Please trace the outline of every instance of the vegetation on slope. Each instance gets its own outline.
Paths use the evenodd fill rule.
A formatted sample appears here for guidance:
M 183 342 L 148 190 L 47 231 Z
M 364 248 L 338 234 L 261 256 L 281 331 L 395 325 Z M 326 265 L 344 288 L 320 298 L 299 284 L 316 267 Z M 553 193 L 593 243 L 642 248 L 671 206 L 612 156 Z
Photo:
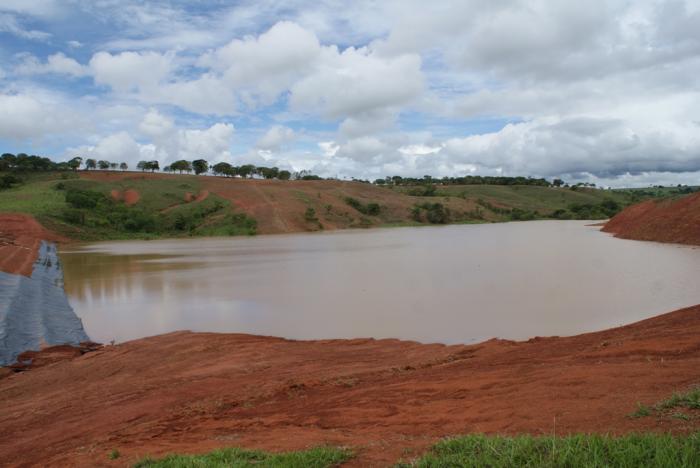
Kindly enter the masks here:
M 156 460 L 149 458 L 142 460 L 136 464 L 134 468 L 180 468 L 203 467 L 239 467 L 290 468 L 322 468 L 338 466 L 352 457 L 352 452 L 342 449 L 321 447 L 303 451 L 274 454 L 260 451 L 256 451 L 233 448 L 218 450 L 202 455 L 170 455 L 162 459 Z
M 612 468 L 645 467 L 700 467 L 700 432 L 692 435 L 675 437 L 668 434 L 633 434 L 617 437 L 598 435 L 575 435 L 563 437 L 546 436 L 542 437 L 523 435 L 514 437 L 496 436 L 489 436 L 477 434 L 446 440 L 437 444 L 430 452 L 415 462 L 402 466 L 432 467 L 526 467 L 608 467 Z
M 405 225 L 496 222 L 543 219 L 605 219 L 613 216 L 627 205 L 648 197 L 673 196 L 692 188 L 682 187 L 636 190 L 604 190 L 581 186 L 565 187 L 538 179 L 516 178 L 497 178 L 498 185 L 478 184 L 492 178 L 453 178 L 446 180 L 401 179 L 401 184 L 386 181 L 382 184 L 317 179 L 306 174 L 294 174 L 292 180 L 275 168 L 246 167 L 246 177 L 259 172 L 258 178 L 197 176 L 111 170 L 74 170 L 51 166 L 52 172 L 41 172 L 46 160 L 27 157 L 22 165 L 17 165 L 0 174 L 0 211 L 30 213 L 50 229 L 67 236 L 84 240 L 254 234 Z M 206 160 L 197 160 L 188 166 L 197 172 L 206 170 Z M 138 198 L 130 201 L 123 197 L 130 191 Z M 96 166 L 112 167 L 111 163 L 97 161 Z M 522 179 L 527 185 L 513 185 Z M 465 179 L 468 185 L 458 185 Z M 411 181 L 419 185 L 404 185 Z M 196 196 L 206 192 L 206 198 Z

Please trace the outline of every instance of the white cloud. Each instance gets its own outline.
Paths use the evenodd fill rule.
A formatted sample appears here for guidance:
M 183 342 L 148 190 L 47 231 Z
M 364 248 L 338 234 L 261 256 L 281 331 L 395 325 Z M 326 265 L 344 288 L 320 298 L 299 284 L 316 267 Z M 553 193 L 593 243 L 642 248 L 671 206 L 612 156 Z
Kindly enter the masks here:
M 294 140 L 296 136 L 293 130 L 287 127 L 277 125 L 270 128 L 256 143 L 256 147 L 262 150 L 273 151 L 277 151 L 284 145 Z
M 61 74 L 77 77 L 85 76 L 89 74 L 88 68 L 80 64 L 75 60 L 60 52 L 55 54 L 50 55 L 45 63 L 40 62 L 35 56 L 31 55 L 24 56 L 23 61 L 15 67 L 15 73 L 23 75 L 29 75 L 50 73 Z
M 50 38 L 51 34 L 43 31 L 27 29 L 22 26 L 13 14 L 0 13 L 0 33 L 3 32 L 9 33 L 23 39 L 34 40 L 38 40 L 42 41 Z
M 24 93 L 12 94 L 0 93 L 0 138 L 5 138 L 13 140 L 21 140 L 33 138 L 39 139 L 46 136 L 70 130 L 76 126 L 76 118 L 72 111 L 63 107 L 63 103 L 54 96 L 35 93 Z
M 423 78 L 421 72 L 421 60 L 418 55 L 410 54 L 389 58 L 383 58 L 367 48 L 356 49 L 349 48 L 341 52 L 335 47 L 329 47 L 324 50 L 316 70 L 292 86 L 290 102 L 293 109 L 300 111 L 315 110 L 330 118 L 342 118 L 389 107 L 395 107 L 411 103 L 423 91 Z
M 107 52 L 98 52 L 91 58 L 89 65 L 96 83 L 108 85 L 117 91 L 126 92 L 138 90 L 150 91 L 156 89 L 158 84 L 168 77 L 173 68 L 173 54 L 162 54 L 154 52 L 124 52 L 114 55 Z

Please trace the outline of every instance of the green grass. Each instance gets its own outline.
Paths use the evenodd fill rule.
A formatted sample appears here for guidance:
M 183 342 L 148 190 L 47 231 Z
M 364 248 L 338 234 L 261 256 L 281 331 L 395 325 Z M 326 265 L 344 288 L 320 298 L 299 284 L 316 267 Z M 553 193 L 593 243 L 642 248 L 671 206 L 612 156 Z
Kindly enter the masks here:
M 669 398 L 658 403 L 656 407 L 661 410 L 666 410 L 674 408 L 700 409 L 700 387 L 696 387 L 684 392 L 679 392 L 675 393 Z
M 218 450 L 202 455 L 171 455 L 158 460 L 147 458 L 136 463 L 135 468 L 237 468 L 250 467 L 273 468 L 321 468 L 338 466 L 351 458 L 352 454 L 349 450 L 334 448 L 321 447 L 303 451 L 274 454 L 260 451 L 256 451 L 233 448 Z
M 426 455 L 412 463 L 404 463 L 398 466 L 412 466 L 429 468 L 448 467 L 489 467 L 493 468 L 528 467 L 556 468 L 601 467 L 621 468 L 644 467 L 700 467 L 700 433 L 692 435 L 679 437 L 665 434 L 633 434 L 620 437 L 597 435 L 576 435 L 558 438 L 546 436 L 540 437 L 525 435 L 512 437 L 498 436 L 472 435 L 446 440 L 439 443 Z
M 684 410 L 700 410 L 700 387 L 695 386 L 684 392 L 676 392 L 669 398 L 661 401 L 652 406 L 648 406 L 637 402 L 637 409 L 628 416 L 634 418 L 638 418 L 652 416 L 667 416 L 674 419 L 687 420 L 693 419 L 697 415 L 691 415 L 676 411 L 671 414 L 671 410 L 683 409 Z
M 546 217 L 558 210 L 567 210 L 573 205 L 597 205 L 606 200 L 613 200 L 623 207 L 650 198 L 659 198 L 679 196 L 683 194 L 676 188 L 657 188 L 645 190 L 631 189 L 604 190 L 592 188 L 577 187 L 577 189 L 521 185 L 449 185 L 445 186 L 437 185 L 434 198 L 455 197 L 473 200 L 482 200 L 490 204 L 508 209 L 516 209 L 539 213 L 538 218 Z M 398 192 L 407 194 L 416 188 L 412 186 L 398 186 L 391 188 Z
M 167 237 L 251 235 L 256 233 L 257 224 L 254 219 L 234 210 L 229 201 L 212 194 L 200 202 L 185 203 L 185 196 L 188 192 L 195 195 L 201 191 L 201 181 L 195 176 L 158 179 L 146 174 L 136 174 L 124 179 L 117 176 L 103 180 L 79 179 L 75 173 L 46 173 L 23 175 L 24 182 L 13 188 L 0 191 L 0 212 L 24 212 L 34 216 L 49 229 L 72 238 L 87 241 L 121 239 L 150 239 Z M 66 193 L 76 191 L 104 194 L 103 200 L 94 208 L 75 209 L 66 202 Z M 128 207 L 111 199 L 111 190 L 123 191 L 133 189 L 139 193 L 140 199 L 134 206 Z M 127 220 L 151 220 L 147 227 L 128 227 Z

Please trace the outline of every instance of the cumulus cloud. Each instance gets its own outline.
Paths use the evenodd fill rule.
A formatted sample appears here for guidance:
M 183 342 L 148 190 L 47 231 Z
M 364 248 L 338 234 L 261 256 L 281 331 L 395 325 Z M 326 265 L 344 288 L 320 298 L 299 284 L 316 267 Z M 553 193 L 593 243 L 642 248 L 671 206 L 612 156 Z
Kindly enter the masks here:
M 284 145 L 293 141 L 296 137 L 294 131 L 290 128 L 278 125 L 275 125 L 268 130 L 256 143 L 256 147 L 262 150 L 273 151 L 278 151 Z
M 37 93 L 0 93 L 0 137 L 12 140 L 22 140 L 34 138 L 38 139 L 54 134 L 67 131 L 75 126 L 77 120 L 74 114 L 69 110 L 65 110 L 61 101 L 50 95 L 41 96 Z
M 167 77 L 173 68 L 173 54 L 162 54 L 154 52 L 124 52 L 117 54 L 112 54 L 108 52 L 98 52 L 90 59 L 89 66 L 96 83 L 107 85 L 116 90 L 124 92 L 139 90 L 151 90 L 156 89 L 158 84 Z

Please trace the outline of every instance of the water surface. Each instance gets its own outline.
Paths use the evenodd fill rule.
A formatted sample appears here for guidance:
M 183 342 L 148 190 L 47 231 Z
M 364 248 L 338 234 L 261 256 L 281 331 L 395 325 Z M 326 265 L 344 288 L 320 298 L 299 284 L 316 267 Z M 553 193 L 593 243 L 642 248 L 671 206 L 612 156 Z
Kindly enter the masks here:
M 91 338 L 102 342 L 126 340 L 178 330 L 249 333 L 303 339 L 368 337 L 413 339 L 424 342 L 465 343 L 491 338 L 524 339 L 534 336 L 575 334 L 625 324 L 700 302 L 700 248 L 616 239 L 581 221 L 540 221 L 518 223 L 387 229 L 253 237 L 148 241 L 105 242 L 75 247 L 61 253 L 68 296 Z

